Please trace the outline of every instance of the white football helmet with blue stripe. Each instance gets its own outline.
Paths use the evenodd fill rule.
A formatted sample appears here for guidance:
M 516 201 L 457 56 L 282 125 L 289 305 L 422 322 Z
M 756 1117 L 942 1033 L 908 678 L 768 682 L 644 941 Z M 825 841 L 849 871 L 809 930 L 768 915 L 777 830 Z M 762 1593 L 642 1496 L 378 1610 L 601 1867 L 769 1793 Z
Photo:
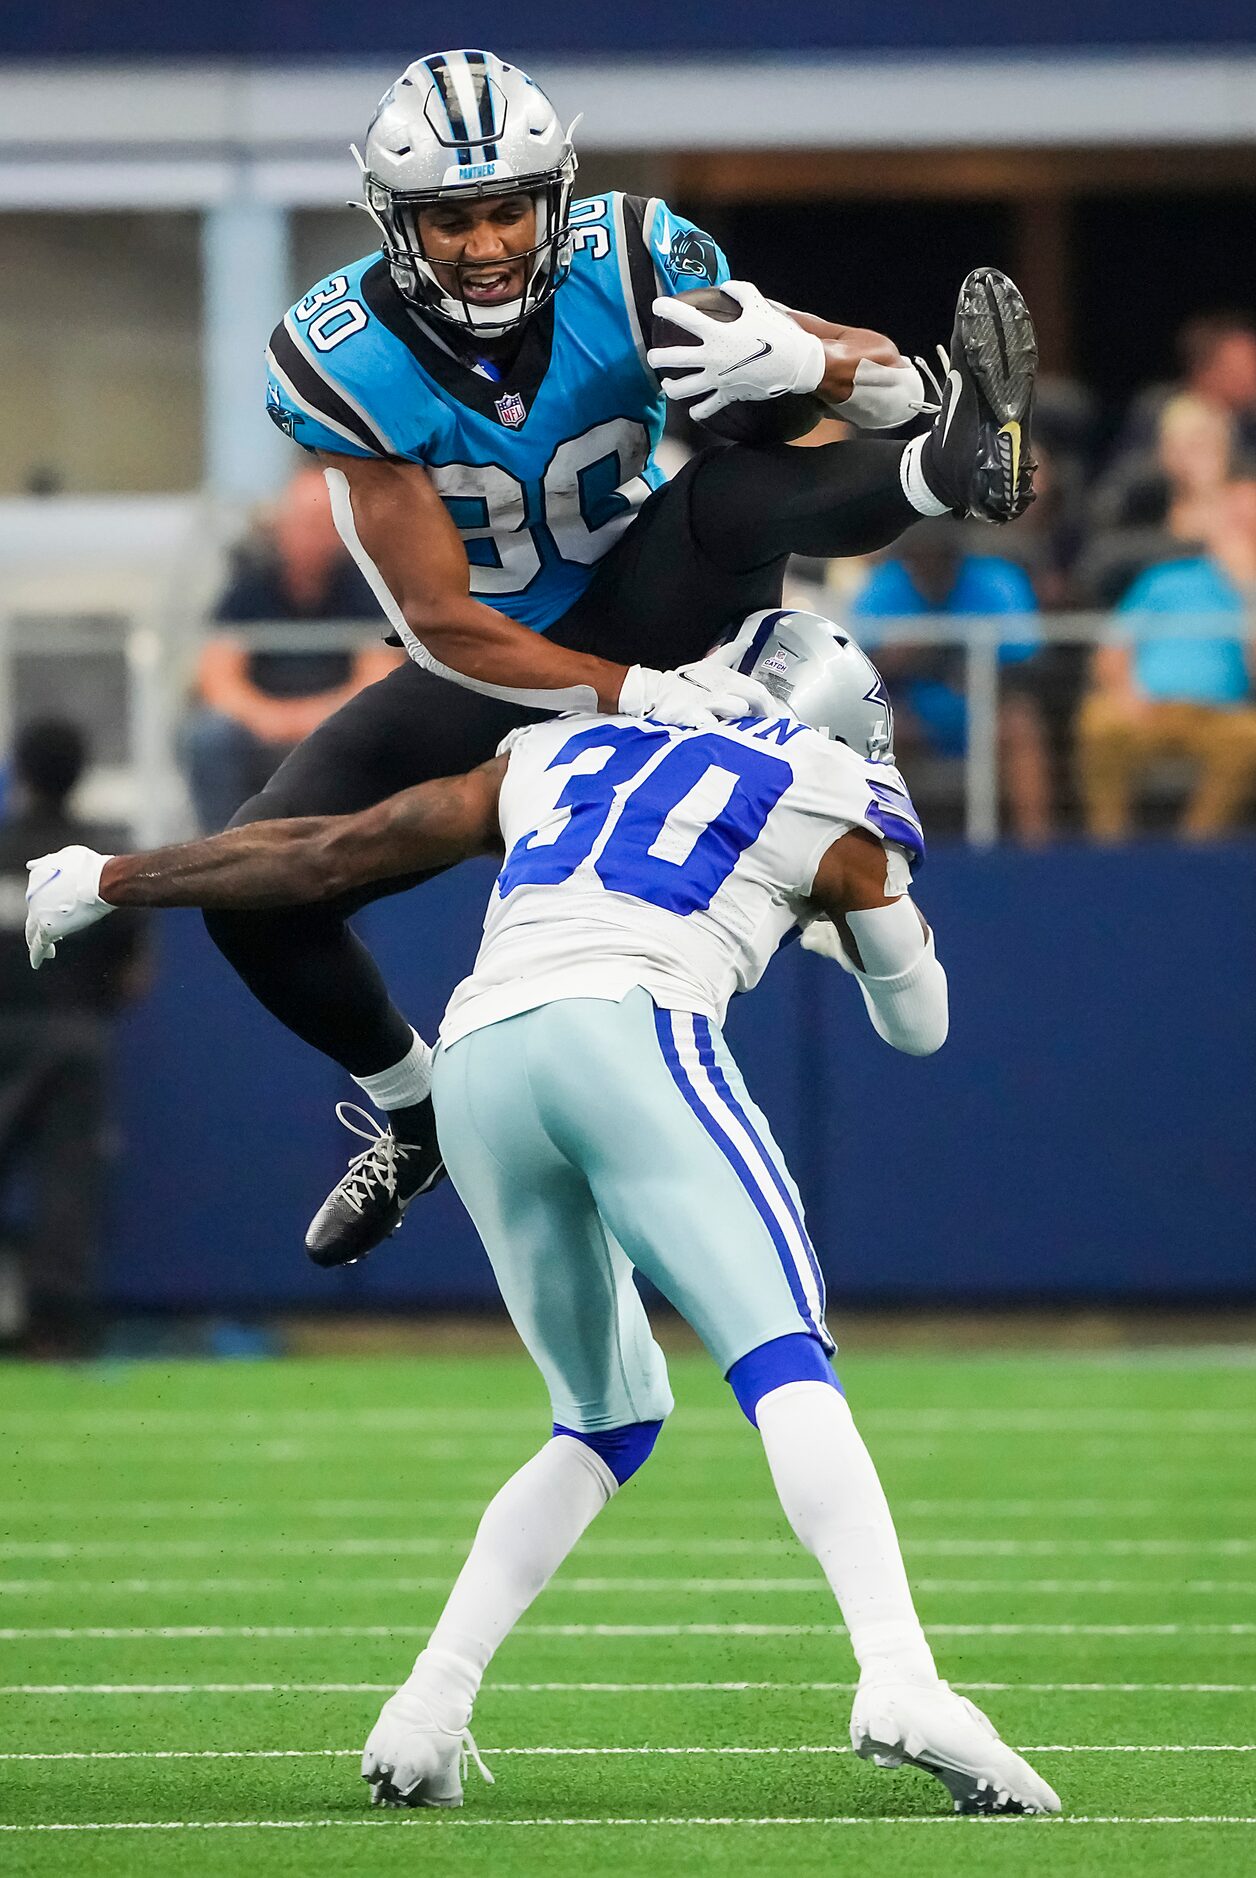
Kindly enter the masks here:
M 365 139 L 365 156 L 353 147 L 364 177 L 365 205 L 380 229 L 395 286 L 416 308 L 492 338 L 517 327 L 550 297 L 569 271 L 572 247 L 568 216 L 576 165 L 571 127 L 565 132 L 547 96 L 526 74 L 487 51 L 456 50 L 428 55 L 413 62 L 382 97 Z M 417 211 L 432 202 L 504 195 L 526 191 L 535 200 L 536 242 L 521 258 L 525 263 L 523 294 L 501 305 L 479 306 L 441 287 L 425 254 Z
M 847 630 L 820 615 L 789 609 L 770 609 L 750 614 L 729 642 L 714 656 L 739 671 L 757 679 L 798 718 L 872 762 L 893 763 L 893 711 L 883 678 Z

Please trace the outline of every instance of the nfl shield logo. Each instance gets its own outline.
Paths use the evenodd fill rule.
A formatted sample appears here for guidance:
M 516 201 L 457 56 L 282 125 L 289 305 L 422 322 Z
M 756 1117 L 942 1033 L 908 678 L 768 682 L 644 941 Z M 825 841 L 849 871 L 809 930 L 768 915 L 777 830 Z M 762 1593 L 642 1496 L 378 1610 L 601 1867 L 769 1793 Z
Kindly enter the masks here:
M 522 424 L 527 414 L 526 407 L 523 399 L 517 392 L 510 392 L 494 402 L 500 422 L 510 427 L 516 427 Z

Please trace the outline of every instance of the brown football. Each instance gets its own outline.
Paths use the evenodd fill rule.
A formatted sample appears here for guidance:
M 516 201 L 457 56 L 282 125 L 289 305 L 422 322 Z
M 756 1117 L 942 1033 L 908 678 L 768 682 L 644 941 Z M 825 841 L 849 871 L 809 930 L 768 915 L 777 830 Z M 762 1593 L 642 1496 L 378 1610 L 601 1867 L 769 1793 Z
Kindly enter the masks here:
M 704 428 L 729 441 L 761 447 L 791 441 L 808 433 L 824 418 L 833 414 L 814 394 L 788 394 L 775 398 L 729 405 L 710 418 L 697 420 Z M 674 296 L 718 320 L 731 322 L 741 316 L 741 307 L 733 297 L 717 287 L 703 287 Z M 698 344 L 693 334 L 663 317 L 654 318 L 651 343 L 654 347 Z M 682 378 L 687 374 L 674 368 L 661 376 L 664 382 Z

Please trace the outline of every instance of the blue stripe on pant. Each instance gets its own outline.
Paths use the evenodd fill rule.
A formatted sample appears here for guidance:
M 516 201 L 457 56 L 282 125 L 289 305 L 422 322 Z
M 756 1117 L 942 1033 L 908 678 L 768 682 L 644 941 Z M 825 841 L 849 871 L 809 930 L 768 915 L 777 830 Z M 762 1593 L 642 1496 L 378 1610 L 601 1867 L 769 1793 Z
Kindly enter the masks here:
M 555 1420 L 569 1428 L 595 1430 L 662 1418 L 670 1408 L 665 1369 L 632 1281 L 631 1265 L 641 1270 L 692 1324 L 725 1374 L 748 1351 L 801 1330 L 822 1337 L 822 1297 L 793 1190 L 776 1148 L 714 1026 L 701 1041 L 719 1072 L 702 1063 L 692 1015 L 659 1013 L 639 989 L 619 1003 L 593 999 L 561 1000 L 478 1031 L 438 1054 L 434 1087 L 441 1144 L 449 1171 L 483 1238 L 509 1311 L 550 1386 Z

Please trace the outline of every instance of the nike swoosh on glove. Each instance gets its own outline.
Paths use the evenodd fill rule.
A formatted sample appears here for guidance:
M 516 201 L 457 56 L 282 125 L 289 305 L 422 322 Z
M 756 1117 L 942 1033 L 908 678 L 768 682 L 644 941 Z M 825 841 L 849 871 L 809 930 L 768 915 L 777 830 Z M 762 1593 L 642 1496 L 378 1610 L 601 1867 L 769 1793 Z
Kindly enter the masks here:
M 57 942 L 94 924 L 115 909 L 99 897 L 99 882 L 104 865 L 112 857 L 98 853 L 84 846 L 73 845 L 37 858 L 26 863 L 30 877 L 26 898 L 29 911 L 24 931 L 32 968 L 38 970 L 44 961 L 55 957 Z
M 650 716 L 682 727 L 712 729 L 722 720 L 781 714 L 781 706 L 759 681 L 737 672 L 713 659 L 697 661 L 675 671 L 661 671 L 641 666 L 629 667 L 618 701 L 619 714 L 636 717 Z
M 668 398 L 703 401 L 690 406 L 690 415 L 701 421 L 738 402 L 756 402 L 793 393 L 813 393 L 823 378 L 827 363 L 824 346 L 816 335 L 806 332 L 787 314 L 771 304 L 751 282 L 728 281 L 721 290 L 739 303 L 743 311 L 732 321 L 717 320 L 680 298 L 661 297 L 653 303 L 654 314 L 692 333 L 698 344 L 650 348 L 646 359 L 655 372 L 680 372 L 682 376 L 665 379 L 663 388 Z

